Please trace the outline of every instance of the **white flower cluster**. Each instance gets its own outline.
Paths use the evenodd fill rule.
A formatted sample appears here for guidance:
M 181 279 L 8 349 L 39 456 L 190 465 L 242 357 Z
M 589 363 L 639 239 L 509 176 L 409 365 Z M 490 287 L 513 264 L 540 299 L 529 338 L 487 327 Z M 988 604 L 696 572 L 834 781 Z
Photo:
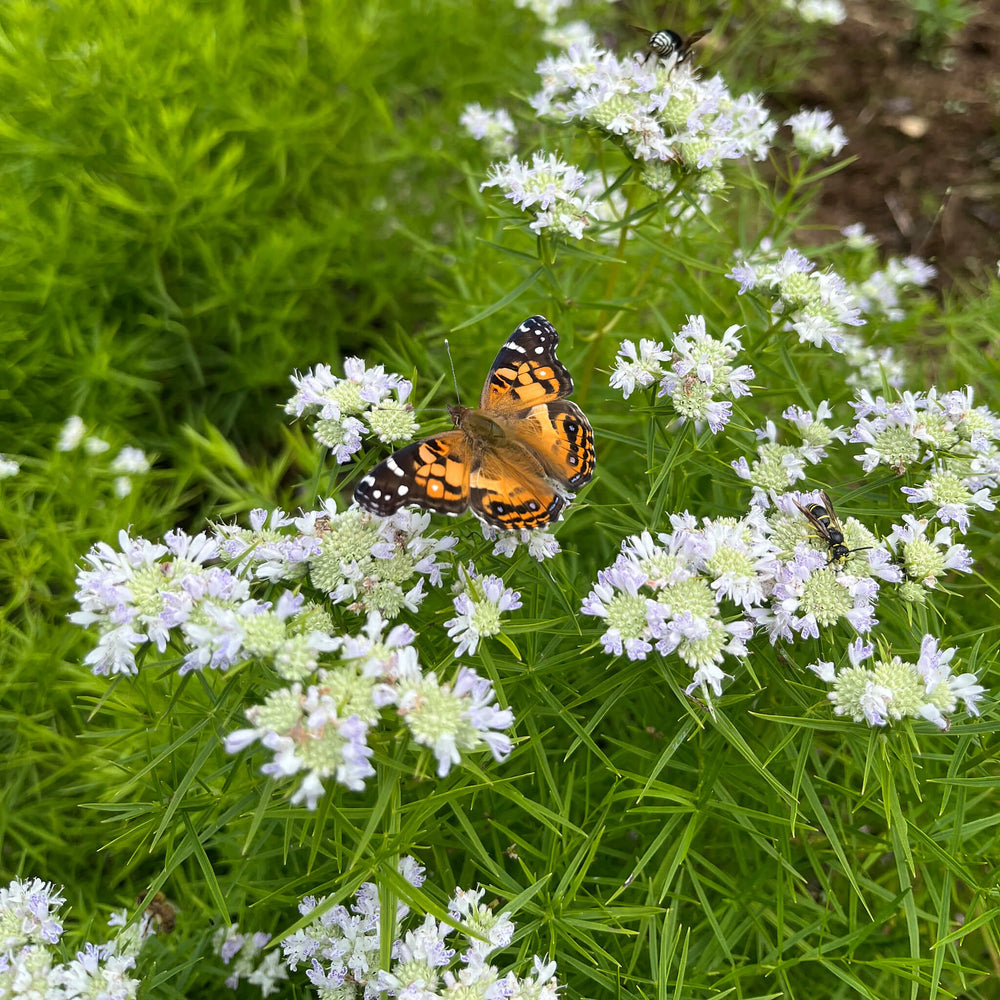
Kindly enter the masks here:
M 743 612 L 763 597 L 756 563 L 770 552 L 764 534 L 745 519 L 705 519 L 699 527 L 693 515 L 671 515 L 672 532 L 659 534 L 655 541 L 649 532 L 627 538 L 615 563 L 598 574 L 598 582 L 582 604 L 582 613 L 603 618 L 607 627 L 601 639 L 606 653 L 626 656 L 633 660 L 646 659 L 654 649 L 663 656 L 675 653 L 695 672 L 688 691 L 698 688 L 710 699 L 709 689 L 720 696 L 725 675 L 720 665 L 726 654 L 739 657 L 746 654 L 746 642 L 753 634 L 753 624 Z
M 282 677 L 299 680 L 315 669 L 317 655 L 330 650 L 331 619 L 320 603 L 325 596 L 355 612 L 378 611 L 393 618 L 405 607 L 415 611 L 424 598 L 424 579 L 440 586 L 442 566 L 436 557 L 456 543 L 454 536 L 427 537 L 430 516 L 405 510 L 383 520 L 355 510 L 339 512 L 329 500 L 317 510 L 293 518 L 280 511 L 253 510 L 250 529 L 220 524 L 193 537 L 178 529 L 167 534 L 162 545 L 119 532 L 119 550 L 100 542 L 88 552 L 76 579 L 79 610 L 68 616 L 75 624 L 98 627 L 99 643 L 84 660 L 98 674 L 138 673 L 136 654 L 148 644 L 163 652 L 171 641 L 184 651 L 182 670 L 226 669 L 250 657 L 270 658 Z M 315 600 L 307 602 L 303 594 L 286 592 L 269 601 L 254 596 L 264 585 L 284 582 L 299 588 L 306 581 L 316 589 Z M 234 568 L 217 564 L 228 557 Z M 414 576 L 418 581 L 404 589 Z
M 894 555 L 894 561 L 901 566 L 906 579 L 898 590 L 902 597 L 915 603 L 924 603 L 926 589 L 935 589 L 941 576 L 949 570 L 967 573 L 971 572 L 972 558 L 968 547 L 960 543 L 953 543 L 952 529 L 944 526 L 928 537 L 929 521 L 905 514 L 902 525 L 895 525 L 884 541 Z
M 1000 419 L 987 407 L 974 405 L 972 387 L 941 393 L 933 386 L 926 392 L 902 392 L 896 400 L 891 401 L 862 389 L 854 403 L 856 418 L 850 441 L 864 446 L 863 454 L 855 456 L 867 474 L 882 464 L 901 475 L 908 469 L 930 469 L 930 475 L 920 487 L 901 487 L 911 503 L 931 503 L 941 523 L 954 522 L 963 533 L 967 530 L 973 509 L 995 510 L 996 503 L 990 491 L 996 489 L 1000 480 Z
M 499 557 L 510 558 L 520 549 L 524 548 L 530 557 L 540 562 L 557 555 L 562 551 L 558 541 L 548 528 L 538 529 L 502 530 L 482 522 L 480 526 L 485 539 L 494 543 L 492 554 Z
M 781 6 L 785 9 L 796 14 L 803 22 L 830 25 L 842 24 L 846 17 L 846 10 L 841 0 L 781 0 Z
M 215 525 L 215 531 L 225 539 L 221 546 L 225 555 L 239 562 L 239 572 L 270 583 L 307 581 L 321 594 L 357 613 L 375 610 L 392 619 L 405 608 L 415 612 L 425 598 L 424 580 L 437 587 L 441 584 L 442 563 L 437 558 L 457 544 L 457 537 L 449 535 L 438 537 L 426 534 L 431 526 L 431 515 L 405 508 L 384 519 L 354 508 L 339 512 L 333 500 L 326 500 L 316 510 L 292 518 L 281 511 L 251 511 L 249 530 L 235 525 Z
M 743 347 L 737 333 L 739 326 L 730 326 L 718 341 L 708 335 L 704 316 L 690 316 L 687 322 L 672 339 L 672 350 L 666 351 L 661 342 L 642 339 L 637 347 L 631 340 L 622 342 L 610 380 L 611 387 L 621 390 L 626 399 L 638 388 L 645 388 L 659 381 L 658 397 L 670 397 L 674 411 L 683 420 L 707 422 L 713 433 L 719 433 L 728 422 L 732 413 L 732 402 L 714 398 L 721 393 L 735 398 L 751 394 L 747 384 L 754 376 L 754 370 L 748 365 L 733 366 L 732 362 Z
M 106 468 L 96 467 L 97 472 L 107 471 L 114 476 L 112 487 L 115 496 L 120 499 L 129 495 L 134 487 L 133 478 L 147 474 L 152 466 L 144 450 L 131 446 L 124 446 Z M 71 452 L 81 447 L 88 456 L 95 457 L 108 451 L 111 447 L 109 443 L 96 435 L 88 433 L 87 426 L 81 417 L 75 415 L 68 418 L 62 427 L 56 445 L 56 450 L 62 452 Z M 88 468 L 94 471 L 95 467 L 89 463 Z
M 16 460 L 9 458 L 5 453 L 0 453 L 0 480 L 10 478 L 17 475 L 20 471 L 20 463 Z
M 581 240 L 585 228 L 590 225 L 594 208 L 592 199 L 581 190 L 587 182 L 587 176 L 576 167 L 562 160 L 557 153 L 534 153 L 530 166 L 515 156 L 503 162 L 493 164 L 489 169 L 487 180 L 480 185 L 481 190 L 490 187 L 498 187 L 506 198 L 526 211 L 534 210 L 534 218 L 529 228 L 540 235 L 546 231 L 557 237 L 569 236 Z
M 847 556 L 842 560 L 835 560 L 829 543 L 819 536 L 802 513 L 801 508 L 822 503 L 819 494 L 785 494 L 776 498 L 776 510 L 768 517 L 766 529 L 774 557 L 763 567 L 769 578 L 765 584 L 766 600 L 749 612 L 756 624 L 764 628 L 772 644 L 780 640 L 793 643 L 796 638 L 818 638 L 821 629 L 831 628 L 842 620 L 858 633 L 867 633 L 878 623 L 874 613 L 880 592 L 880 580 L 893 583 L 902 582 L 902 571 L 893 561 L 890 553 L 869 529 L 854 517 L 845 517 L 842 526 Z
M 847 144 L 847 139 L 842 129 L 833 123 L 833 117 L 829 111 L 821 109 L 803 110 L 787 119 L 786 123 L 792 130 L 795 149 L 802 155 L 813 159 L 838 155 Z
M 484 889 L 456 889 L 447 907 L 452 921 L 461 925 L 458 930 L 428 913 L 420 923 L 413 922 L 410 908 L 398 901 L 392 925 L 391 966 L 387 971 L 379 967 L 383 922 L 378 887 L 371 882 L 361 885 L 351 906 L 323 907 L 326 898 L 305 897 L 298 908 L 303 916 L 320 911 L 310 924 L 281 942 L 286 964 L 292 972 L 304 967 L 309 982 L 321 996 L 375 1000 L 385 994 L 405 1000 L 501 1000 L 558 1000 L 557 964 L 534 957 L 531 973 L 520 976 L 491 962 L 491 955 L 510 944 L 516 927 L 505 913 L 496 914 L 482 902 Z M 424 870 L 409 856 L 399 860 L 399 873 L 416 887 L 424 883 Z
M 819 534 L 802 510 L 822 503 L 820 494 L 787 494 L 777 497 L 775 509 L 765 514 L 767 497 L 759 495 L 745 518 L 704 518 L 700 525 L 690 514 L 671 515 L 672 531 L 653 537 L 647 532 L 626 539 L 616 562 L 598 574 L 598 582 L 583 603 L 582 612 L 605 619 L 602 641 L 607 654 L 645 660 L 654 650 L 663 656 L 675 653 L 696 672 L 687 692 L 698 688 L 707 700 L 722 693 L 724 655 L 746 656 L 746 643 L 760 626 L 772 642 L 812 638 L 843 621 L 859 634 L 868 633 L 877 623 L 874 613 L 882 582 L 898 584 L 901 598 L 915 602 L 918 589 L 933 587 L 945 571 L 970 572 L 971 564 L 966 547 L 952 545 L 950 532 L 926 539 L 923 526 L 912 522 L 894 529 L 887 548 L 858 520 L 847 516 L 842 525 L 844 555 L 834 553 L 830 541 Z
M 726 276 L 740 282 L 739 295 L 756 288 L 770 298 L 770 310 L 786 331 L 797 334 L 800 343 L 811 343 L 818 348 L 827 342 L 835 351 L 844 352 L 846 327 L 864 325 L 859 304 L 853 292 L 843 278 L 831 269 L 817 272 L 815 264 L 794 248 L 788 248 L 780 255 L 773 251 L 770 242 L 765 239 L 754 254 L 748 255 L 738 252 L 738 262 Z
M 400 626 L 383 639 L 388 617 L 421 601 L 423 577 L 442 582 L 436 555 L 450 544 L 423 537 L 430 516 L 405 511 L 383 520 L 352 510 L 338 514 L 331 503 L 319 510 L 293 519 L 279 512 L 254 511 L 250 530 L 216 525 L 215 535 L 170 532 L 162 545 L 119 533 L 120 551 L 102 542 L 92 549 L 77 577 L 79 610 L 69 616 L 76 624 L 99 627 L 100 640 L 85 660 L 97 674 L 137 674 L 139 652 L 152 644 L 163 653 L 171 642 L 182 652 L 181 673 L 208 668 L 224 670 L 250 659 L 265 661 L 289 686 L 271 693 L 264 703 L 246 710 L 250 728 L 229 735 L 225 746 L 233 753 L 258 740 L 275 755 L 263 772 L 276 776 L 304 776 L 292 800 L 314 808 L 327 778 L 358 791 L 373 773 L 368 735 L 384 708 L 392 705 L 416 744 L 431 748 L 441 777 L 467 752 L 486 746 L 499 761 L 511 751 L 511 740 L 502 732 L 513 725 L 513 713 L 497 708 L 491 683 L 463 666 L 451 682 L 420 670 L 411 628 Z M 474 650 L 480 637 L 499 632 L 499 613 L 521 606 L 517 595 L 492 576 L 480 580 L 471 569 L 466 575 L 467 593 L 455 600 L 458 617 L 447 623 L 462 652 Z M 338 635 L 320 597 L 327 594 L 359 611 L 372 609 L 362 636 Z M 278 591 L 267 601 L 253 596 L 284 580 L 302 585 L 307 579 L 318 589 L 317 600 L 309 603 L 302 592 Z M 419 584 L 404 594 L 399 582 L 421 573 Z M 234 569 L 216 564 L 223 553 L 232 557 Z
M 290 377 L 296 391 L 284 406 L 288 415 L 312 421 L 311 430 L 316 439 L 331 451 L 338 463 L 345 463 L 361 448 L 363 436 L 370 433 L 382 442 L 391 444 L 411 439 L 418 429 L 407 400 L 412 390 L 412 383 L 396 374 L 386 372 L 381 364 L 368 369 L 363 360 L 351 356 L 344 361 L 344 378 L 333 375 L 330 365 L 320 364 L 301 375 L 297 372 Z
M 889 257 L 884 268 L 875 271 L 854 288 L 862 312 L 873 317 L 883 317 L 894 322 L 904 318 L 905 312 L 900 303 L 900 289 L 924 287 L 938 274 L 936 268 L 915 255 L 903 258 Z
M 292 797 L 293 804 L 304 802 L 312 811 L 324 791 L 323 781 L 331 778 L 353 791 L 363 790 L 365 780 L 376 773 L 370 762 L 369 729 L 379 723 L 383 709 L 393 706 L 415 743 L 431 748 L 440 778 L 461 761 L 461 754 L 486 747 L 499 762 L 509 754 L 513 744 L 504 731 L 514 724 L 513 712 L 497 708 L 491 682 L 467 667 L 460 667 L 453 682 L 439 680 L 436 673 L 422 671 L 413 642 L 416 634 L 407 626 L 397 626 L 384 635 L 387 624 L 376 612 L 371 614 L 361 635 L 334 638 L 339 662 L 319 667 L 311 683 L 297 682 L 271 693 L 263 703 L 245 711 L 251 727 L 230 733 L 224 744 L 229 753 L 239 752 L 257 741 L 273 753 L 273 760 L 262 767 L 262 772 L 276 778 L 297 775 L 304 776 Z
M 871 726 L 885 726 L 889 722 L 909 718 L 929 720 L 942 730 L 950 728 L 950 716 L 962 703 L 968 716 L 979 716 L 978 703 L 985 692 L 974 673 L 952 674 L 951 664 L 956 648 L 941 650 L 934 636 L 924 635 L 917 663 L 904 660 L 899 655 L 880 657 L 865 665 L 874 652 L 874 645 L 857 639 L 848 646 L 847 657 L 849 663 L 837 670 L 832 661 L 817 661 L 808 667 L 833 688 L 828 695 L 836 715 L 846 715 L 856 722 L 866 722 Z
M 140 981 L 128 975 L 136 963 L 136 956 L 147 938 L 156 931 L 155 921 L 146 918 L 108 943 L 99 945 L 89 943 L 69 961 L 59 961 L 58 949 L 64 931 L 57 912 L 65 900 L 51 883 L 36 879 L 12 880 L 6 887 L 0 887 L 0 998 L 43 998 L 47 1000 L 78 1000 L 103 997 L 128 1000 L 137 996 Z M 123 925 L 124 915 L 118 914 L 108 922 L 112 925 Z
M 76 598 L 82 610 L 69 614 L 70 621 L 86 627 L 98 626 L 99 644 L 84 658 L 95 674 L 137 674 L 137 651 L 152 644 L 162 653 L 172 640 L 184 651 L 181 673 L 208 668 L 224 670 L 251 657 L 266 657 L 289 664 L 315 665 L 316 656 L 330 648 L 329 637 L 311 626 L 303 596 L 284 592 L 274 604 L 251 597 L 250 582 L 223 566 L 209 565 L 220 556 L 219 540 L 202 533 L 193 537 L 178 529 L 167 534 L 164 544 L 157 544 L 119 532 L 120 551 L 100 542 L 85 556 L 86 565 L 78 571 Z
M 234 991 L 243 980 L 259 988 L 263 997 L 267 997 L 278 991 L 280 982 L 288 978 L 288 970 L 283 961 L 280 952 L 274 948 L 258 961 L 259 956 L 271 938 L 270 934 L 262 932 L 251 934 L 240 933 L 238 924 L 234 923 L 228 927 L 220 927 L 213 936 L 213 945 L 226 966 L 231 966 L 224 984 Z
M 501 631 L 500 614 L 521 608 L 520 593 L 504 586 L 503 579 L 494 575 L 480 576 L 471 564 L 462 571 L 463 582 L 460 591 L 452 601 L 457 615 L 443 624 L 456 644 L 455 655 L 474 654 L 481 638 L 494 635 Z
M 516 130 L 509 113 L 503 108 L 493 111 L 486 110 L 477 102 L 466 105 L 458 121 L 475 140 L 484 142 L 490 154 L 496 156 L 509 154 L 513 151 L 516 135 Z
M 573 0 L 514 0 L 514 7 L 522 9 L 529 9 L 546 25 L 554 25 L 561 10 L 572 6 Z
M 757 458 L 750 464 L 745 456 L 733 461 L 732 466 L 739 477 L 750 482 L 753 487 L 755 497 L 759 502 L 770 492 L 784 491 L 806 477 L 805 469 L 807 464 L 817 464 L 826 457 L 828 447 L 835 441 L 846 442 L 849 433 L 843 426 L 831 427 L 827 424 L 833 415 L 828 400 L 822 400 L 814 413 L 795 406 L 790 407 L 781 415 L 791 424 L 802 439 L 802 445 L 778 444 L 778 428 L 773 421 L 767 420 L 764 427 L 754 431 L 759 442 Z
M 582 47 L 594 45 L 595 39 L 593 30 L 587 22 L 580 20 L 575 20 L 547 27 L 542 32 L 543 41 L 547 44 L 563 49 L 567 49 L 574 45 Z
M 726 186 L 720 170 L 725 162 L 749 156 L 760 161 L 766 157 L 777 126 L 769 117 L 760 99 L 754 95 L 732 96 L 721 77 L 700 78 L 690 62 L 677 64 L 676 58 L 648 59 L 635 55 L 623 59 L 592 44 L 581 44 L 542 61 L 537 69 L 543 87 L 530 100 L 539 116 L 580 122 L 585 128 L 601 130 L 644 165 L 640 179 L 655 191 L 669 191 L 684 174 L 695 174 L 695 188 L 702 191 L 718 190 Z
M 871 389 L 876 391 L 887 385 L 898 390 L 905 384 L 907 377 L 907 370 L 903 360 L 897 358 L 892 347 L 880 347 L 868 344 L 858 333 L 846 332 L 843 337 L 842 345 L 844 358 L 851 367 L 851 371 L 844 380 L 846 384 L 857 389 Z

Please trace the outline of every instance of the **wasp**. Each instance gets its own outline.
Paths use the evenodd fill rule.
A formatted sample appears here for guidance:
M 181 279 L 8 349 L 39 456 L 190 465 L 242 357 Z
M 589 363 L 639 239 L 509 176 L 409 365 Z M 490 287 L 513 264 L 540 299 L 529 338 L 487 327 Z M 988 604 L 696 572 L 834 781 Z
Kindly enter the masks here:
M 821 503 L 811 503 L 805 506 L 793 501 L 815 530 L 817 534 L 826 544 L 829 550 L 829 563 L 841 564 L 846 561 L 851 553 L 863 549 L 850 549 L 846 546 L 842 526 L 835 512 L 831 501 L 826 491 L 819 491 Z
M 663 29 L 651 32 L 647 29 L 632 25 L 632 27 L 648 35 L 647 46 L 648 51 L 661 58 L 666 59 L 675 54 L 675 66 L 687 60 L 691 54 L 693 44 L 709 33 L 712 29 L 703 29 L 685 38 L 671 29 Z

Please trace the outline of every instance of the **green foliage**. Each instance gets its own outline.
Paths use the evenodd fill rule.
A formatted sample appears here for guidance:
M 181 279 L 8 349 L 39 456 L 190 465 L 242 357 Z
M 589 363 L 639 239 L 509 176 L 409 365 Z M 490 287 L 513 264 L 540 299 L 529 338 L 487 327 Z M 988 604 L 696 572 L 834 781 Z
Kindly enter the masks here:
M 517 46 L 513 11 L 497 14 L 488 24 L 465 5 L 325 2 L 305 5 L 237 0 L 212 5 L 114 0 L 110 3 L 6 4 L 0 18 L 4 107 L 0 113 L 0 146 L 6 183 L 0 221 L 5 237 L 0 263 L 3 351 L 15 377 L 3 402 L 3 423 L 13 428 L 45 423 L 52 432 L 70 413 L 130 426 L 144 446 L 170 447 L 178 425 L 209 419 L 241 443 L 275 439 L 272 409 L 292 367 L 381 340 L 390 329 L 427 323 L 431 310 L 419 256 L 408 253 L 408 231 L 425 229 L 438 206 L 430 194 L 461 182 L 447 158 L 435 150 L 463 104 L 436 47 L 412 45 L 414 37 L 449 39 L 450 58 L 459 64 L 481 50 L 483 30 L 501 47 Z
M 918 50 L 925 59 L 939 64 L 944 60 L 948 46 L 953 44 L 970 19 L 980 10 L 978 4 L 965 2 L 965 0 L 907 0 L 907 4 L 912 12 L 913 22 L 910 34 Z
M 66 885 L 74 940 L 101 938 L 105 913 L 161 888 L 179 906 L 177 933 L 150 941 L 140 965 L 146 997 L 220 997 L 225 973 L 211 945 L 212 929 L 230 923 L 283 936 L 305 923 L 294 907 L 307 894 L 346 903 L 364 880 L 441 919 L 454 887 L 481 884 L 519 928 L 506 960 L 550 954 L 569 997 L 992 997 L 997 948 L 995 697 L 988 696 L 979 720 L 955 714 L 950 733 L 907 720 L 879 730 L 836 717 L 808 662 L 839 659 L 853 632 L 844 624 L 792 645 L 755 637 L 751 657 L 726 659 L 726 691 L 707 708 L 678 657 L 610 658 L 600 647 L 604 624 L 580 613 L 580 603 L 630 533 L 670 531 L 669 515 L 741 516 L 751 494 L 730 463 L 755 454 L 755 430 L 793 406 L 831 401 L 839 423 L 850 423 L 851 367 L 831 351 L 800 343 L 762 303 L 727 277 L 737 250 L 794 244 L 827 169 L 778 152 L 772 164 L 729 169 L 730 189 L 705 209 L 682 181 L 672 203 L 644 189 L 620 147 L 562 124 L 535 125 L 511 93 L 530 93 L 535 57 L 544 51 L 529 15 L 499 3 L 487 13 L 461 3 L 113 3 L 8 4 L 0 14 L 4 99 L 0 129 L 8 189 L 0 210 L 1 334 L 12 377 L 1 405 L 23 471 L 0 485 L 3 879 L 32 874 Z M 220 743 L 280 681 L 265 662 L 180 676 L 178 648 L 146 648 L 137 677 L 95 678 L 81 665 L 95 638 L 68 624 L 75 566 L 92 543 L 126 529 L 154 540 L 179 523 L 201 528 L 204 509 L 231 519 L 254 507 L 305 508 L 346 488 L 384 449 L 340 470 L 281 411 L 291 370 L 357 351 L 416 381 L 413 398 L 427 433 L 446 423 L 434 408 L 454 401 L 442 340 L 448 336 L 464 403 L 475 401 L 490 361 L 509 329 L 534 312 L 550 317 L 597 438 L 598 472 L 557 530 L 563 553 L 548 562 L 497 558 L 470 516 L 440 527 L 459 536 L 453 561 L 502 575 L 524 603 L 468 658 L 517 716 L 515 751 L 501 764 L 478 752 L 438 779 L 433 755 L 388 720 L 372 737 L 378 774 L 361 793 L 329 783 L 315 813 L 289 802 L 294 783 L 261 776 L 264 749 L 226 755 Z M 538 239 L 515 207 L 479 190 L 489 160 L 454 124 L 467 99 L 521 110 L 521 154 L 553 149 L 599 173 L 626 204 L 604 242 Z M 620 339 L 666 340 L 696 313 L 714 334 L 738 323 L 754 384 L 720 435 L 675 419 L 654 388 L 625 399 L 607 383 Z M 901 319 L 870 322 L 872 340 L 912 363 L 910 389 L 976 387 L 976 401 L 1000 412 L 995 348 L 1000 299 L 995 281 L 939 308 L 911 291 Z M 941 637 L 988 688 L 996 688 L 998 555 L 995 515 L 980 511 L 968 538 L 977 573 L 948 579 L 921 607 L 884 597 L 879 632 L 901 656 L 913 658 L 925 630 Z M 862 474 L 855 446 L 835 444 L 808 481 L 881 535 L 909 509 L 898 487 L 922 482 L 920 472 Z M 53 450 L 60 424 L 79 412 L 113 447 L 137 443 L 163 457 L 126 497 L 116 496 L 109 458 Z M 411 621 L 424 667 L 453 677 L 451 572 Z M 736 7 L 742 29 L 723 62 L 749 72 L 743 54 L 773 52 L 774 17 Z M 876 252 L 833 240 L 815 258 L 859 284 L 881 265 Z M 397 858 L 412 853 L 429 871 L 418 889 L 397 878 Z M 364 617 L 334 606 L 337 632 L 357 634 Z M 684 8 L 675 27 L 696 30 L 699 10 Z M 300 973 L 281 996 L 306 996 Z M 634 21 L 659 28 L 651 9 Z

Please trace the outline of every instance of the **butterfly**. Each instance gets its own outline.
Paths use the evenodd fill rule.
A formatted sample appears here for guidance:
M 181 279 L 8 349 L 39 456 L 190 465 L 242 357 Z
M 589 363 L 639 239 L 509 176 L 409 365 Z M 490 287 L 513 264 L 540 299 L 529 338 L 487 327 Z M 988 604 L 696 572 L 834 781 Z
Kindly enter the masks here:
M 580 407 L 566 398 L 574 389 L 571 375 L 556 357 L 557 331 L 544 317 L 537 315 L 522 321 L 501 347 L 489 371 L 477 409 L 456 405 L 448 406 L 455 428 L 402 448 L 359 480 L 353 499 L 366 510 L 385 517 L 410 504 L 441 513 L 458 514 L 469 508 L 488 525 L 509 530 L 540 528 L 559 518 L 576 490 L 592 480 L 595 464 L 594 433 Z

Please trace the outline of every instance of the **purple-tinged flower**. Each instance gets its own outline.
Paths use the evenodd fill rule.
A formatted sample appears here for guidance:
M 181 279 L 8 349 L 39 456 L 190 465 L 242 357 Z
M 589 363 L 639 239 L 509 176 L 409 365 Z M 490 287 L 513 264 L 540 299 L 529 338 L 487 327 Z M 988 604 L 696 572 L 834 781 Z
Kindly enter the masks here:
M 971 507 L 976 507 L 991 511 L 996 509 L 996 503 L 989 495 L 989 489 L 985 487 L 973 492 L 964 484 L 958 475 L 945 469 L 938 469 L 920 488 L 902 487 L 900 491 L 907 496 L 910 503 L 930 503 L 936 506 L 936 517 L 944 524 L 954 521 L 963 534 L 969 529 Z
M 926 634 L 922 640 L 919 658 L 915 664 L 897 656 L 875 659 L 868 663 L 874 652 L 874 646 L 857 640 L 847 649 L 850 664 L 837 671 L 831 662 L 826 661 L 810 664 L 810 668 L 834 689 L 828 694 L 836 715 L 848 715 L 855 721 L 880 726 L 905 718 L 926 719 L 945 731 L 951 726 L 948 717 L 962 702 L 969 716 L 979 715 L 978 703 L 985 691 L 973 673 L 952 676 L 950 664 L 957 650 L 941 650 L 935 637 Z
M 530 224 L 531 230 L 540 234 L 547 230 L 556 236 L 570 236 L 582 240 L 584 229 L 590 225 L 591 199 L 579 193 L 587 178 L 582 171 L 561 159 L 558 154 L 533 154 L 531 165 L 523 163 L 515 156 L 504 162 L 491 165 L 487 179 L 480 186 L 481 190 L 490 187 L 499 187 L 505 198 L 526 211 L 534 210 L 535 218 Z
M 406 401 L 412 389 L 412 384 L 395 373 L 387 373 L 381 364 L 368 369 L 362 359 L 351 357 L 344 360 L 344 378 L 333 375 L 330 365 L 321 364 L 301 375 L 296 371 L 290 378 L 297 392 L 286 402 L 285 411 L 288 415 L 314 421 L 312 431 L 317 440 L 331 450 L 339 463 L 347 462 L 360 449 L 362 436 L 367 430 L 363 419 L 367 420 L 372 431 L 383 441 L 407 440 L 418 430 Z
M 663 365 L 671 360 L 671 352 L 664 350 L 662 342 L 643 338 L 639 342 L 638 349 L 634 342 L 626 340 L 621 342 L 615 361 L 615 368 L 608 381 L 611 387 L 622 391 L 624 399 L 628 399 L 637 388 L 647 388 L 664 375 Z
M 403 683 L 397 704 L 398 710 L 416 742 L 431 748 L 438 763 L 438 777 L 445 777 L 453 765 L 460 763 L 461 753 L 476 749 L 485 744 L 496 760 L 503 761 L 513 748 L 509 736 L 499 730 L 509 729 L 515 720 L 512 711 L 495 707 L 495 693 L 489 679 L 480 677 L 473 668 L 461 667 L 453 684 L 439 682 L 433 671 L 411 686 Z
M 492 554 L 496 556 L 511 558 L 522 545 L 531 557 L 540 562 L 553 557 L 562 551 L 557 538 L 548 529 L 520 530 L 501 530 L 485 523 L 479 522 L 484 538 L 495 543 Z
M 21 880 L 15 879 L 0 889 L 0 953 L 11 951 L 29 944 L 49 945 L 58 943 L 64 930 L 62 924 L 55 915 L 65 900 L 52 883 L 33 878 Z
M 631 660 L 644 659 L 653 648 L 649 640 L 651 634 L 647 616 L 648 598 L 640 593 L 640 589 L 646 582 L 646 575 L 639 567 L 626 558 L 620 558 L 611 567 L 598 571 L 598 581 L 580 606 L 583 613 L 604 618 L 609 626 L 601 638 L 605 653 L 618 656 L 625 652 Z
M 462 572 L 464 589 L 452 600 L 457 616 L 443 623 L 449 635 L 456 643 L 455 655 L 474 654 L 481 638 L 495 635 L 501 631 L 501 614 L 521 608 L 520 593 L 505 586 L 501 578 L 493 575 L 480 577 L 471 565 Z
M 972 560 L 970 550 L 963 544 L 953 544 L 951 527 L 942 527 L 930 538 L 927 534 L 930 523 L 927 519 L 918 519 L 909 514 L 903 514 L 903 524 L 894 526 L 885 541 L 891 550 L 901 559 L 906 577 L 928 588 L 937 587 L 939 577 L 949 570 L 966 573 L 971 572 Z
M 492 111 L 484 109 L 477 101 L 466 105 L 458 121 L 473 139 L 484 142 L 491 156 L 509 155 L 513 150 L 516 136 L 516 130 L 509 113 L 503 108 Z

